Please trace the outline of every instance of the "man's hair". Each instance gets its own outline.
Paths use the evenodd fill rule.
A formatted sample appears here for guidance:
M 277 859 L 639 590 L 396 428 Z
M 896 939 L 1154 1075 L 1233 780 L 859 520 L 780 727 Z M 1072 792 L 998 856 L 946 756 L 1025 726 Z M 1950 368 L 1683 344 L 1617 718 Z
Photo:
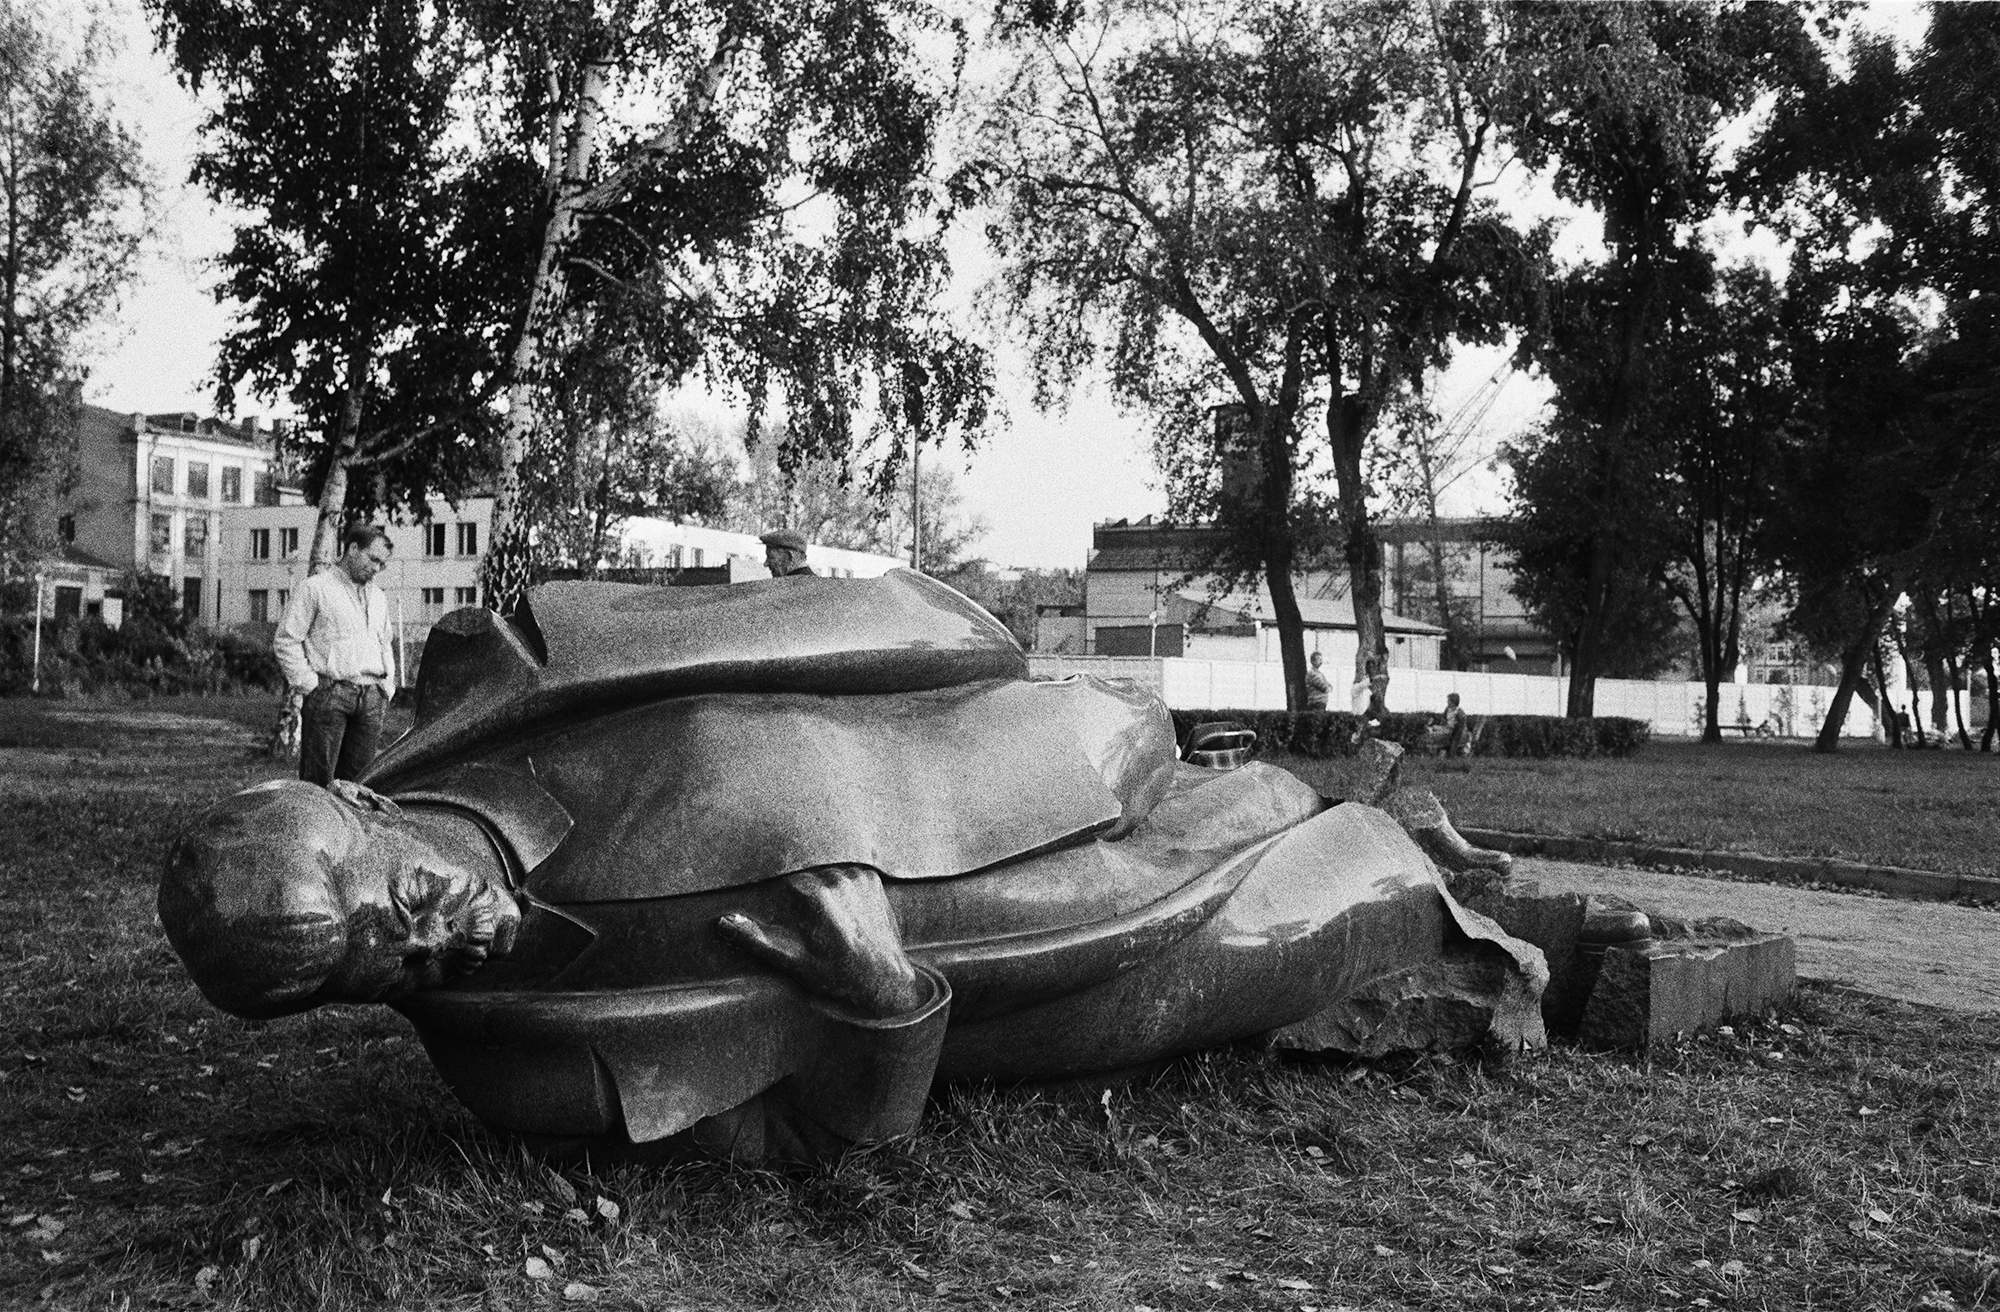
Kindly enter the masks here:
M 393 543 L 386 529 L 378 525 L 367 523 L 356 523 L 348 527 L 343 536 L 344 549 L 360 549 L 365 550 L 379 540 L 392 551 Z

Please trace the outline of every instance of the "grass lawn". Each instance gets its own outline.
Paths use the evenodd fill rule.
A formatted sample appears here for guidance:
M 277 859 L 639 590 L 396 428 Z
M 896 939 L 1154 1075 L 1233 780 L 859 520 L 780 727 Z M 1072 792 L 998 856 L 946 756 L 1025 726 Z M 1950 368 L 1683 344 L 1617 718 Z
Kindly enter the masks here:
M 1953 751 L 1892 751 L 1875 745 L 1844 744 L 1836 754 L 1820 756 L 1801 743 L 1726 742 L 1716 747 L 1672 739 L 1651 742 L 1627 759 L 1537 759 L 1479 757 L 1467 773 L 1439 773 L 1434 758 L 1406 757 L 1404 780 L 1434 788 L 1457 824 L 1502 830 L 1644 841 L 1702 849 L 1835 858 L 1961 874 L 2000 875 L 2000 755 Z M 1352 794 L 1351 761 L 1269 757 L 1332 795 Z
M 883 1308 L 1886 1308 L 2000 1305 L 2000 1023 L 1809 988 L 1783 1016 L 1640 1058 L 1562 1050 L 1502 1072 L 1441 1060 L 1389 1068 L 1296 1061 L 1247 1047 L 1201 1056 L 1116 1088 L 952 1089 L 936 1097 L 918 1137 L 816 1170 L 781 1174 L 716 1166 L 550 1171 L 482 1130 L 446 1094 L 402 1021 L 384 1010 L 339 1009 L 262 1025 L 216 1014 L 190 987 L 153 921 L 154 870 L 171 829 L 220 792 L 271 772 L 245 748 L 79 720 L 82 747 L 22 747 L 42 712 L 0 705 L 0 929 L 0 1307 Z M 263 725 L 269 702 L 153 706 Z

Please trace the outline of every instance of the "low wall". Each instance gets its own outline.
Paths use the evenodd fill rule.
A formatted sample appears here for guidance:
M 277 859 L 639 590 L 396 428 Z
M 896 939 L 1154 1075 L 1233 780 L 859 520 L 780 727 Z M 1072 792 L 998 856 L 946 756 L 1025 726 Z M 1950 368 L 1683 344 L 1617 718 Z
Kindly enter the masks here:
M 1277 663 L 1168 658 L 1032 655 L 1028 658 L 1032 677 L 1058 678 L 1077 673 L 1131 679 L 1157 693 L 1168 706 L 1179 709 L 1285 709 L 1283 667 Z M 1468 714 L 1564 715 L 1569 680 L 1547 676 L 1453 671 L 1393 669 L 1386 703 L 1391 711 L 1442 710 L 1448 693 L 1457 692 Z M 1780 737 L 1816 735 L 1835 690 L 1821 685 L 1726 684 L 1720 690 L 1719 717 L 1724 726 L 1769 724 Z M 1595 705 L 1596 713 L 1644 720 L 1656 735 L 1698 736 L 1706 693 L 1702 683 L 1598 680 Z M 1870 737 L 1876 732 L 1875 716 L 1858 698 L 1851 705 L 1842 732 L 1847 737 Z M 1336 690 L 1334 708 L 1345 708 L 1344 690 Z

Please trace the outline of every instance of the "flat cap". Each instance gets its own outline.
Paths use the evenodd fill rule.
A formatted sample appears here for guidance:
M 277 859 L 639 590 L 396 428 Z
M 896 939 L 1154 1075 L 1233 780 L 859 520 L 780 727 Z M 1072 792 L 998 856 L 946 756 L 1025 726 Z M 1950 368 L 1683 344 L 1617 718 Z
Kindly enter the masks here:
M 808 550 L 808 543 L 803 534 L 796 530 L 787 528 L 773 530 L 760 535 L 760 541 L 767 546 L 782 548 L 802 553 Z

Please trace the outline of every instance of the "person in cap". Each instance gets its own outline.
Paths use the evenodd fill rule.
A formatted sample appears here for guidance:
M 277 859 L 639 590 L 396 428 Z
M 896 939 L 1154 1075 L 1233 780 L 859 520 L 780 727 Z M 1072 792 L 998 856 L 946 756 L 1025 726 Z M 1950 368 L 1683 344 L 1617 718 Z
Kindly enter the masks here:
M 772 577 L 812 576 L 816 573 L 806 563 L 808 545 L 804 535 L 795 529 L 776 529 L 761 535 L 759 540 L 766 546 L 765 565 Z

